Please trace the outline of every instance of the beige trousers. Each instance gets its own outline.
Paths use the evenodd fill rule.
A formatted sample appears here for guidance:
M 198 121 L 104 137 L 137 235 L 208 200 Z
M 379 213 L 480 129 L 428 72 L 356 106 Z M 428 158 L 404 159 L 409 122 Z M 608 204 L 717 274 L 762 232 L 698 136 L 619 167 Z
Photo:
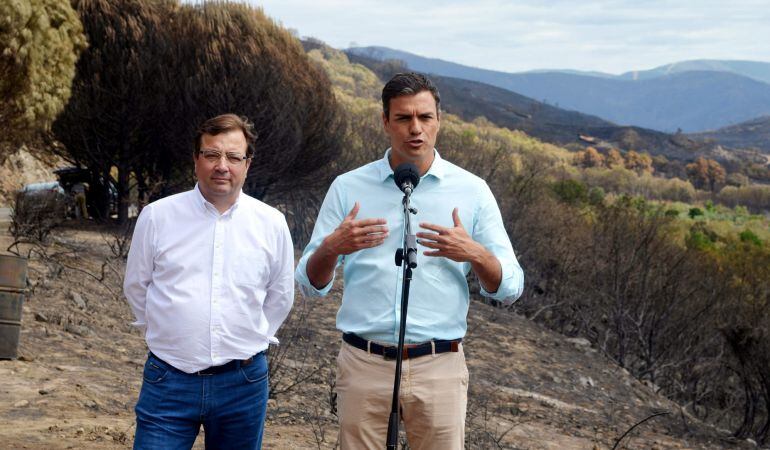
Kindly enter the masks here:
M 401 415 L 411 450 L 460 450 L 464 448 L 464 433 L 467 402 L 468 372 L 461 343 L 459 352 L 424 356 L 403 361 L 400 391 Z M 338 413 L 340 425 L 340 444 L 342 450 L 352 450 L 381 449 L 385 447 L 388 422 L 391 406 L 396 362 L 351 346 L 343 342 L 337 360 L 337 375 Z

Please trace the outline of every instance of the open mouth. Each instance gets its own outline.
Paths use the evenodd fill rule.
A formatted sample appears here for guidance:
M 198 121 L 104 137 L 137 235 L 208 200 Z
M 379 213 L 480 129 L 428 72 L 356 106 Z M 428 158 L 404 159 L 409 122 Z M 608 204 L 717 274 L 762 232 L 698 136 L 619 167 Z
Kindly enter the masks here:
M 414 139 L 412 140 L 407 141 L 407 144 L 412 147 L 421 147 L 424 141 L 420 139 Z

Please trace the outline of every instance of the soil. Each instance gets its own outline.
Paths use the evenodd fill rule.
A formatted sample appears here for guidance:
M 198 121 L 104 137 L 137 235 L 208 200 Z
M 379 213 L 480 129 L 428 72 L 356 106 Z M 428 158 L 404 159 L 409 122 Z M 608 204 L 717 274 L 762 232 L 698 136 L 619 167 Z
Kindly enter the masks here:
M 92 449 L 131 448 L 134 431 L 134 407 L 140 387 L 147 348 L 140 334 L 129 325 L 133 319 L 120 289 L 124 263 L 119 251 L 111 251 L 120 233 L 90 222 L 69 222 L 64 229 L 57 230 L 46 245 L 21 245 L 16 250 L 30 255 L 27 297 L 24 303 L 19 357 L 15 360 L 0 360 L 0 449 Z M 634 428 L 616 447 L 628 449 L 755 449 L 751 442 L 732 440 L 727 432 L 716 430 L 682 413 L 678 406 L 659 396 L 580 339 L 568 339 L 505 310 L 474 300 L 471 305 L 465 348 L 471 377 L 467 423 L 467 448 L 544 449 L 610 449 L 629 428 L 655 413 L 663 413 Z M 279 334 L 282 344 L 270 350 L 272 397 L 269 403 L 264 449 L 298 449 L 335 448 L 337 428 L 334 412 L 334 362 L 340 339 L 333 325 L 342 287 L 338 284 L 327 299 L 305 299 L 298 294 L 292 315 Z M 8 247 L 7 223 L 0 223 L 0 252 Z M 202 432 L 194 448 L 202 448 Z

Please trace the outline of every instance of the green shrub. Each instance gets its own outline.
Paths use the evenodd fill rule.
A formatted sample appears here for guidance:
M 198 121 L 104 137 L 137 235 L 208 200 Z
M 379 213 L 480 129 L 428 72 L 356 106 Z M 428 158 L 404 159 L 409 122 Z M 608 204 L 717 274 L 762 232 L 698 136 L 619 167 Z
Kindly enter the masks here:
M 570 204 L 578 204 L 588 202 L 588 190 L 585 184 L 573 179 L 567 179 L 565 180 L 555 182 L 552 186 L 552 190 L 561 201 Z
M 704 214 L 702 210 L 700 208 L 694 207 L 689 210 L 688 215 L 691 219 L 694 219 L 699 216 L 703 216 Z
M 761 247 L 763 244 L 762 240 L 753 232 L 750 230 L 745 230 L 740 233 L 739 237 L 741 242 L 753 244 L 759 247 Z
M 0 101 L 0 129 L 4 130 L 3 139 L 14 142 L 27 138 L 37 131 L 47 129 L 70 97 L 70 88 L 75 72 L 75 65 L 80 53 L 87 45 L 78 16 L 67 1 L 57 0 L 33 0 L 11 1 L 5 0 L 0 3 Z

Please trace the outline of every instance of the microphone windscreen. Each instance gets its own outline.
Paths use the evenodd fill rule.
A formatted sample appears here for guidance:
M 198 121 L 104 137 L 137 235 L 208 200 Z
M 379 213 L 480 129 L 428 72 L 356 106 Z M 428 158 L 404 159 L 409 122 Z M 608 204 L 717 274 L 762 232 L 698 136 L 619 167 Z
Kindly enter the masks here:
M 394 180 L 399 189 L 403 190 L 404 182 L 411 182 L 412 188 L 416 188 L 420 180 L 419 172 L 415 164 L 406 162 L 408 163 L 403 163 L 396 167 L 394 171 Z

